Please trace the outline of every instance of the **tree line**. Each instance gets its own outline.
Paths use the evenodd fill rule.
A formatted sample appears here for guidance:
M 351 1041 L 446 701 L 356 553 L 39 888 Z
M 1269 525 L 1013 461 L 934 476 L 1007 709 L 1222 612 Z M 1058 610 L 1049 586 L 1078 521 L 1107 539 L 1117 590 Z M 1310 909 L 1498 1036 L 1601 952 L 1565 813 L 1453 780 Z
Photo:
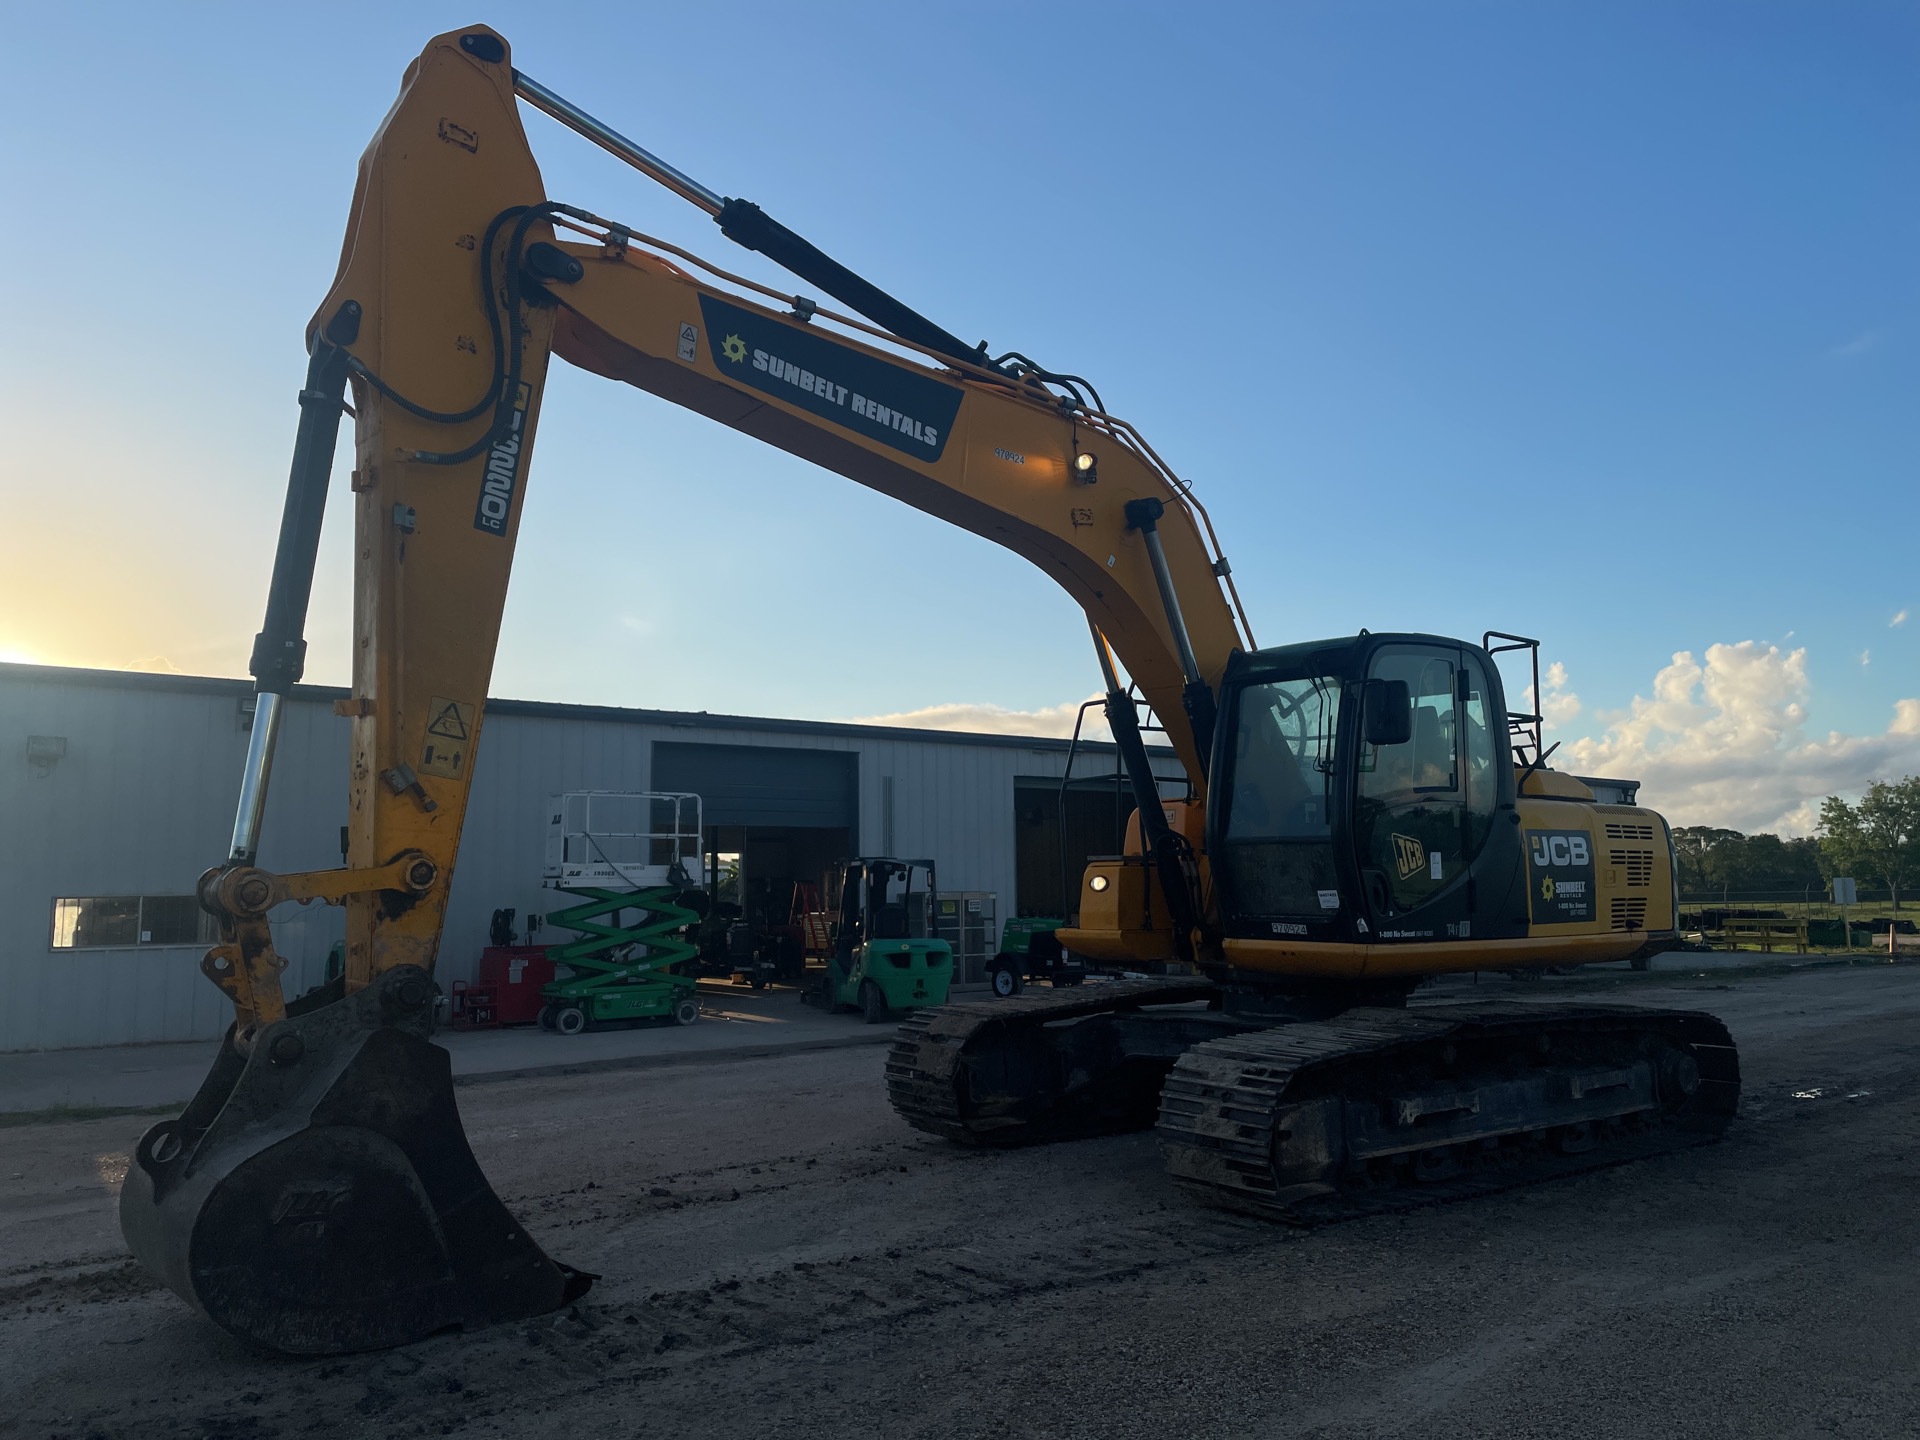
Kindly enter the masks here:
M 1901 892 L 1920 884 L 1920 776 L 1909 776 L 1898 782 L 1875 782 L 1854 806 L 1832 795 L 1823 802 L 1818 835 L 1822 859 L 1829 875 L 1849 875 L 1862 882 L 1882 884 L 1891 890 L 1894 910 L 1900 908 Z
M 1920 775 L 1893 782 L 1875 782 L 1856 804 L 1832 795 L 1823 802 L 1816 836 L 1788 839 L 1769 833 L 1748 835 L 1734 830 L 1707 826 L 1676 827 L 1673 832 L 1682 895 L 1693 897 L 1751 892 L 1826 892 L 1830 880 L 1839 875 L 1854 878 L 1862 888 L 1888 889 L 1897 911 L 1903 894 L 1920 887 Z
M 1749 892 L 1811 892 L 1817 896 L 1825 892 L 1829 876 L 1823 868 L 1821 847 L 1815 838 L 1786 839 L 1771 833 L 1749 835 L 1735 830 L 1706 826 L 1686 826 L 1673 828 L 1681 893 L 1687 897 L 1720 896 Z

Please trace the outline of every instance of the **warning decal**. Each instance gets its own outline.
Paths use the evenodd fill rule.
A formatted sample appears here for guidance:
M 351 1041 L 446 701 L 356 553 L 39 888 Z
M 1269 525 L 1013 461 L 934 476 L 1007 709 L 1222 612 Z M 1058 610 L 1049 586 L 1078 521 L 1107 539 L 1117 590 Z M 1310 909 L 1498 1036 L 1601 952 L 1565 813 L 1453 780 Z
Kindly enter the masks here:
M 433 719 L 428 726 L 428 734 L 451 740 L 467 740 L 470 733 L 471 707 L 435 696 L 432 702 Z
M 462 777 L 475 721 L 475 706 L 435 695 L 430 704 L 426 738 L 419 768 L 421 773 L 455 779 Z

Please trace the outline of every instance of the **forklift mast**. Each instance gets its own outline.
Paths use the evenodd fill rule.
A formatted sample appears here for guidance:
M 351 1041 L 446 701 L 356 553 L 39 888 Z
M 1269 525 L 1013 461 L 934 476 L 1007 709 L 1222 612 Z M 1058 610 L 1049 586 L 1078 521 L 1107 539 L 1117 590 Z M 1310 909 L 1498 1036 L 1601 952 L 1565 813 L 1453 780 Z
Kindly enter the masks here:
M 937 894 L 935 864 L 931 859 L 904 860 L 887 857 L 859 857 L 837 866 L 832 891 L 837 895 L 839 918 L 835 952 L 844 959 L 868 939 L 933 939 L 933 913 Z

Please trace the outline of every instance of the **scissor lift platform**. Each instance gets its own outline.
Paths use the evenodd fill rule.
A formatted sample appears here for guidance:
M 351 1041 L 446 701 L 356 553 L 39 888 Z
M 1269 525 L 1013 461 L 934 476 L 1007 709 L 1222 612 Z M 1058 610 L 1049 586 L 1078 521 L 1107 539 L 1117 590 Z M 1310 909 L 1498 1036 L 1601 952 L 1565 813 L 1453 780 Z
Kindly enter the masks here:
M 547 915 L 546 924 L 574 932 L 577 938 L 551 946 L 548 957 L 571 973 L 544 987 L 540 1024 L 573 1035 L 599 1024 L 666 1017 L 685 1025 L 699 1018 L 694 976 L 674 968 L 697 958 L 698 950 L 685 933 L 701 917 L 683 901 L 695 888 L 702 847 L 700 797 L 683 793 L 586 791 L 555 795 L 548 822 L 543 886 L 579 897 L 580 903 Z

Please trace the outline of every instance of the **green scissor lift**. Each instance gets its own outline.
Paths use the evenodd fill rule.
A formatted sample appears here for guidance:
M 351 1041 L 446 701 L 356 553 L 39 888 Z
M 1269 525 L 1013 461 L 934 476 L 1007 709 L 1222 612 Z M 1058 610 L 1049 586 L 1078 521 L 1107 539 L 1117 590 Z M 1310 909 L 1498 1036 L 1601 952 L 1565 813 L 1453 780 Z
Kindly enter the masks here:
M 686 933 L 701 917 L 686 902 L 703 845 L 699 796 L 669 793 L 571 792 L 554 798 L 548 830 L 544 885 L 580 898 L 581 903 L 547 915 L 547 924 L 575 932 L 578 938 L 551 947 L 548 957 L 571 973 L 543 987 L 542 1026 L 571 1035 L 603 1023 L 669 1018 L 679 1024 L 692 1024 L 699 1016 L 694 974 L 676 968 L 696 960 L 699 952 Z

